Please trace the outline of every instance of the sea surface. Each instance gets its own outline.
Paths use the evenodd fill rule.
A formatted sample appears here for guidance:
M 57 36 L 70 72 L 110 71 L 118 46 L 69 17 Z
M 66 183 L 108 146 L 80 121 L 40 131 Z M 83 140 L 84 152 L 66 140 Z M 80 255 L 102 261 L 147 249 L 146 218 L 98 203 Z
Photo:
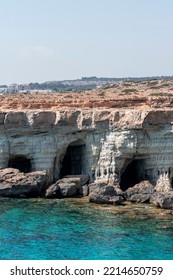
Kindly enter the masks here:
M 33 199 L 24 200 L 20 199 L 12 199 L 0 198 L 0 259 L 3 260 L 97 260 L 138 260 L 147 259 L 152 260 L 169 259 L 173 260 L 173 216 L 169 217 L 160 214 L 159 218 L 155 216 L 146 215 L 145 211 L 138 215 L 137 212 L 125 208 L 118 212 L 114 212 L 111 207 L 101 206 L 94 206 L 88 203 L 79 202 L 79 200 L 55 200 Z

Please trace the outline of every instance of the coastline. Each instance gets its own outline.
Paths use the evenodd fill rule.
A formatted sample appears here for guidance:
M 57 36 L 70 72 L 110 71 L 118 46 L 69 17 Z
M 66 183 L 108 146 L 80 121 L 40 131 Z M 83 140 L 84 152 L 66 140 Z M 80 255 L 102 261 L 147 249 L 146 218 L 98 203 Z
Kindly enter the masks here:
M 151 219 L 168 219 L 173 221 L 173 210 L 166 209 L 160 208 L 148 203 L 133 203 L 129 201 L 125 201 L 120 205 L 103 204 L 91 203 L 89 202 L 89 198 L 90 197 L 87 196 L 83 197 L 72 197 L 56 199 L 56 198 L 52 199 L 38 198 L 26 198 L 28 199 L 22 198 L 23 199 L 17 198 L 12 198 L 0 197 L 0 201 L 9 202 L 14 200 L 16 204 L 19 201 L 25 203 L 25 201 L 36 205 L 37 203 L 46 204 L 51 206 L 56 204 L 63 203 L 68 206 L 72 207 L 73 209 L 75 208 L 92 209 L 101 211 L 106 213 L 110 213 L 116 216 L 117 215 L 121 216 L 125 218 L 140 219 L 144 220 Z

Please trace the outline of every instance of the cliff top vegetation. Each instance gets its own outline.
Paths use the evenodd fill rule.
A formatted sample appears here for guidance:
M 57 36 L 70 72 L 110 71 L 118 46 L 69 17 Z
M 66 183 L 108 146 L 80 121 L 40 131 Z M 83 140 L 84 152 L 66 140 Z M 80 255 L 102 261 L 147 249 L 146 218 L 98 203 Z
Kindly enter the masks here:
M 118 82 L 113 84 L 109 84 L 96 89 L 73 92 L 53 93 L 41 94 L 37 93 L 33 94 L 4 94 L 0 96 L 0 107 L 1 111 L 4 110 L 55 110 L 68 109 L 68 110 L 86 109 L 142 109 L 154 110 L 161 109 L 169 109 L 173 110 L 173 78 L 166 79 L 157 79 L 138 81 L 134 80 Z

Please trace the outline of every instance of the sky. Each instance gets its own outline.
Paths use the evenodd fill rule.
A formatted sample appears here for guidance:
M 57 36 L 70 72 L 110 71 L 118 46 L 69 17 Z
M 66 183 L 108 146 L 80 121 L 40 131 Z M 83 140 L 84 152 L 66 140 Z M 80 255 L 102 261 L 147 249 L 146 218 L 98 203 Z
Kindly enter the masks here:
M 150 76 L 173 75 L 173 1 L 171 0 L 28 0 L 0 0 L 0 84 L 40 82 L 57 80 L 74 79 L 91 76 L 104 77 L 137 77 Z

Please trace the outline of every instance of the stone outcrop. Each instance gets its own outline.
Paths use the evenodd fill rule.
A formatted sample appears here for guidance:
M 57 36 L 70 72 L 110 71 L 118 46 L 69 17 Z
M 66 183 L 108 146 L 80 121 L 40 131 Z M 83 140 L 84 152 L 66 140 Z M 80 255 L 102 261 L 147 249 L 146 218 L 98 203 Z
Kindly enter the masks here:
M 151 198 L 153 193 L 154 193 L 154 186 L 149 183 L 151 182 L 147 181 L 143 181 L 139 183 L 132 187 L 127 189 L 124 194 L 125 198 L 130 201 L 140 203 L 149 202 L 150 198 Z
M 148 180 L 155 185 L 159 178 L 165 176 L 171 181 L 173 177 L 173 152 L 172 148 L 173 134 L 171 129 L 173 121 L 173 111 L 155 111 L 155 112 L 136 110 L 117 111 L 108 109 L 104 111 L 70 111 L 53 112 L 45 111 L 41 112 L 37 111 L 15 112 L 6 112 L 1 113 L 0 153 L 0 168 L 5 168 L 9 167 L 9 161 L 14 162 L 16 158 L 22 158 L 30 161 L 31 167 L 29 171 L 36 170 L 47 170 L 50 183 L 59 179 L 60 175 L 88 174 L 91 182 L 104 179 L 107 182 L 114 183 L 115 179 L 121 183 L 121 179 L 124 173 L 126 178 L 131 176 L 128 172 L 128 168 L 133 162 L 136 164 L 135 171 L 141 181 Z M 64 165 L 68 165 L 64 174 L 61 174 Z M 134 175 L 134 184 L 138 181 Z M 68 160 L 63 161 L 66 155 Z
M 166 209 L 173 209 L 173 191 L 168 191 L 170 192 L 156 192 L 151 196 L 150 203 L 151 203 L 156 206 L 159 207 Z
M 173 209 L 173 189 L 170 180 L 167 176 L 161 176 L 157 182 L 156 181 L 156 185 L 154 189 L 155 191 L 152 195 L 150 199 L 150 203 L 154 204 L 155 206 L 167 209 Z
M 173 175 L 173 97 L 172 89 L 173 85 L 173 79 L 163 80 L 143 81 L 139 83 L 132 82 L 120 83 L 93 91 L 66 93 L 46 95 L 0 95 L 0 169 L 9 168 L 15 168 L 26 174 L 32 172 L 46 170 L 48 178 L 47 185 L 52 187 L 46 191 L 46 196 L 66 196 L 88 194 L 88 187 L 76 188 L 75 182 L 65 182 L 54 183 L 64 177 L 83 174 L 89 176 L 90 184 L 104 182 L 103 188 L 107 194 L 106 186 L 112 186 L 119 184 L 123 192 L 129 193 L 128 189 L 143 181 L 149 181 L 155 188 L 156 193 L 171 194 Z M 139 198 L 139 192 L 137 192 L 135 201 L 147 201 L 146 194 Z M 134 195 L 128 194 L 128 199 L 134 199 Z
M 89 185 L 89 201 L 92 202 L 100 204 L 110 204 L 117 205 L 121 204 L 124 200 L 123 193 L 118 187 L 113 186 L 105 185 L 104 181 L 103 183 L 94 183 Z
M 45 195 L 46 198 L 59 197 L 73 197 L 78 195 L 82 195 L 83 196 L 88 195 L 88 187 L 86 184 L 89 180 L 89 176 L 83 175 L 78 175 L 74 176 L 67 176 L 59 180 L 54 184 L 47 188 Z
M 7 169 L 0 170 L 0 196 L 9 197 L 34 197 L 41 196 L 46 188 L 47 182 L 48 177 L 45 171 L 38 171 L 25 174 L 16 169 L 10 168 L 5 168 Z
M 173 191 L 173 190 L 169 177 L 165 176 L 161 176 L 156 183 L 155 190 L 157 192 L 163 192 L 161 193 L 165 192 L 168 192 Z

